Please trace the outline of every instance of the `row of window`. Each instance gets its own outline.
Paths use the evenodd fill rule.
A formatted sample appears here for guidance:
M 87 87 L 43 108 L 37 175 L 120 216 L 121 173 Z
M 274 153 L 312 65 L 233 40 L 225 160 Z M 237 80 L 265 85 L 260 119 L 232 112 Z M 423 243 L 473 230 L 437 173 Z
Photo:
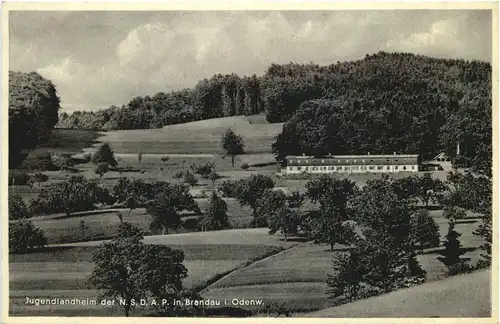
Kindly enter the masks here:
M 379 171 L 387 170 L 391 170 L 391 167 L 395 170 L 404 170 L 402 171 L 411 170 L 416 170 L 416 166 L 406 167 L 408 166 L 399 166 L 330 166 L 326 167 L 322 166 L 320 167 L 316 166 L 310 167 L 313 171 L 346 171 L 369 170 L 381 170 Z M 290 171 L 306 171 L 308 167 L 302 167 L 289 167 Z
M 354 159 L 351 161 L 354 163 L 362 163 L 364 164 L 366 160 L 364 159 L 360 160 Z M 300 159 L 298 160 L 289 160 L 289 161 L 292 165 L 295 161 L 296 164 L 301 164 L 301 160 Z M 332 160 L 326 160 L 322 159 L 321 162 L 323 164 L 332 162 Z M 309 164 L 311 162 L 312 164 L 312 160 L 302 160 L 305 165 Z M 387 158 L 386 162 L 390 164 L 391 160 Z M 372 163 L 375 161 L 372 159 L 371 159 L 368 161 Z M 393 162 L 398 162 L 398 159 L 394 159 Z M 349 163 L 349 160 L 345 160 L 344 163 Z M 337 160 L 337 163 L 341 163 L 341 160 Z

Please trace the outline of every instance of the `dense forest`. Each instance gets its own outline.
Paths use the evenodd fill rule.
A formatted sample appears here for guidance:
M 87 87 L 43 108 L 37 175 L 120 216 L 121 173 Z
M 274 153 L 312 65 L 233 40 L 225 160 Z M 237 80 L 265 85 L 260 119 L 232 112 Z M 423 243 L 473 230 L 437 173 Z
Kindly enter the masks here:
M 461 144 L 463 157 L 473 159 L 480 155 L 491 158 L 491 66 L 488 62 L 432 58 L 413 54 L 380 52 L 373 55 L 368 55 L 362 60 L 338 63 L 326 66 L 312 64 L 272 64 L 263 76 L 240 77 L 236 75 L 217 75 L 199 82 L 194 88 L 135 98 L 120 108 L 115 106 L 95 112 L 76 112 L 71 115 L 61 114 L 58 126 L 68 128 L 85 128 L 105 130 L 122 129 L 155 128 L 166 125 L 211 118 L 265 112 L 268 122 L 285 122 L 283 130 L 274 143 L 273 150 L 279 159 L 289 154 L 321 154 L 326 153 L 345 154 L 375 152 L 380 153 L 420 153 L 428 157 L 442 151 L 453 155 L 457 143 Z
M 57 123 L 60 106 L 60 101 L 55 88 L 51 81 L 44 78 L 35 72 L 29 73 L 15 72 L 9 71 L 9 166 L 14 167 L 20 163 L 22 159 L 24 151 L 34 148 L 45 140 L 49 138 L 51 131 Z

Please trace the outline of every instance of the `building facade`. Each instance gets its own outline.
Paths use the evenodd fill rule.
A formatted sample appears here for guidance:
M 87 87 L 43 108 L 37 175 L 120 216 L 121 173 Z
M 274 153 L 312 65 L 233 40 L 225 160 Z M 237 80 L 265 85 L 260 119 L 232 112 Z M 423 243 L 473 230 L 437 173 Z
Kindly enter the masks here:
M 387 155 L 369 155 L 341 155 L 335 156 L 331 155 L 322 157 L 304 156 L 287 156 L 285 160 L 285 167 L 282 173 L 289 174 L 300 174 L 345 173 L 384 173 L 407 172 L 419 172 L 422 158 L 417 154 L 407 154 L 403 155 L 399 154 Z

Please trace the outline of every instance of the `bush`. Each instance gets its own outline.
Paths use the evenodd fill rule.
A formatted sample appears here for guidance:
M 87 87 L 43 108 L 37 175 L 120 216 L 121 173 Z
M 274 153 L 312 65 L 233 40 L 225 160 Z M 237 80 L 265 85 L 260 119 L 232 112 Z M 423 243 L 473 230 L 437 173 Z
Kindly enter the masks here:
M 47 240 L 42 230 L 34 226 L 31 221 L 25 220 L 21 220 L 23 221 L 11 222 L 9 224 L 9 252 L 16 253 L 20 252 L 24 252 L 30 249 L 46 246 Z
M 241 166 L 241 168 L 245 170 L 249 168 L 249 165 L 247 163 L 243 163 Z
M 199 230 L 199 220 L 196 218 L 190 218 L 185 220 L 184 220 L 182 224 L 183 228 L 188 230 L 197 231 Z
M 82 158 L 85 163 L 89 163 L 90 162 L 92 158 L 92 154 L 90 153 L 85 153 Z
M 47 152 L 43 152 L 41 153 L 33 153 L 28 155 L 21 165 L 20 168 L 24 170 L 50 171 L 54 171 L 58 169 L 56 165 L 53 162 L 51 154 Z
M 461 219 L 465 219 L 467 215 L 467 213 L 465 209 L 457 206 L 449 205 L 444 207 L 443 212 L 443 217 L 448 220 L 452 219 L 456 220 Z
M 28 174 L 28 173 L 21 171 L 10 171 L 9 173 L 9 177 L 8 184 L 11 185 L 25 185 L 29 183 L 30 177 Z
M 20 195 L 11 193 L 9 193 L 9 200 L 8 204 L 9 210 L 9 220 L 14 220 L 26 218 L 30 217 L 30 214 L 28 208 L 26 204 L 22 199 Z
M 67 170 L 71 167 L 74 166 L 74 163 L 70 155 L 68 154 L 61 154 L 59 155 L 55 155 L 53 158 L 54 163 L 57 167 L 58 169 L 63 171 Z
M 237 183 L 229 180 L 225 180 L 219 185 L 217 190 L 220 192 L 223 197 L 230 198 L 234 198 L 236 195 L 237 187 Z
M 186 171 L 183 176 L 183 181 L 191 186 L 195 186 L 198 182 L 198 181 L 195 176 L 195 175 L 188 171 Z

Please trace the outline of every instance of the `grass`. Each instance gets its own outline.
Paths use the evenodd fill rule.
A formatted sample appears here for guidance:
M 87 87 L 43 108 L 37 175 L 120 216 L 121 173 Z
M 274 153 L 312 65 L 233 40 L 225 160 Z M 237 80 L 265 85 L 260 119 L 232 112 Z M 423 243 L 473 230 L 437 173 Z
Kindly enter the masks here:
M 346 317 L 405 317 L 409 318 L 436 317 L 452 318 L 457 317 L 491 317 L 491 271 L 480 271 L 474 273 L 452 277 L 437 282 L 425 283 L 419 286 L 393 292 L 388 294 L 359 301 L 335 307 L 328 308 L 312 313 L 300 315 L 306 317 L 335 317 L 339 318 Z
M 332 272 L 332 253 L 327 245 L 319 245 L 309 242 L 297 246 L 233 272 L 211 285 L 203 292 L 203 296 L 207 298 L 222 296 L 226 298 L 257 298 L 269 300 L 279 304 L 284 303 L 286 308 L 292 312 L 307 311 L 326 307 L 328 303 L 326 299 L 326 283 L 327 274 Z M 484 242 L 472 233 L 480 222 L 474 223 L 460 223 L 456 225 L 456 230 L 463 234 L 460 238 L 462 246 L 471 250 L 464 256 L 471 258 L 471 263 L 475 264 L 480 258 L 480 251 L 475 249 Z M 432 282 L 442 279 L 445 268 L 443 264 L 436 259 L 438 249 L 428 249 L 423 255 L 419 255 L 418 259 L 423 268 L 427 271 L 427 281 Z M 437 222 L 443 238 L 447 231 L 447 221 L 439 216 L 439 211 L 432 211 Z M 334 246 L 338 251 L 342 250 L 342 246 Z M 244 309 L 254 309 L 250 307 Z
M 129 209 L 117 209 L 97 211 L 82 214 L 78 213 L 67 218 L 63 215 L 55 215 L 36 217 L 32 218 L 33 224 L 43 230 L 48 240 L 48 244 L 75 242 L 85 240 L 99 240 L 111 237 L 117 234 L 120 223 L 117 213 L 121 213 L 125 222 L 129 222 L 147 232 L 151 221 L 151 217 L 144 208 L 133 209 L 129 215 Z M 247 207 L 242 208 L 235 199 L 227 199 L 229 221 L 235 228 L 239 228 L 249 224 L 252 220 L 251 209 Z M 197 203 L 202 211 L 208 209 L 209 205 L 209 199 L 196 199 Z M 85 224 L 85 231 L 82 231 L 81 224 L 83 220 Z
M 259 153 L 270 152 L 271 146 L 275 136 L 281 132 L 283 124 L 252 123 L 244 116 L 227 117 L 166 126 L 161 129 L 135 130 L 122 130 L 105 132 L 99 140 L 111 144 L 116 153 L 136 153 L 140 152 L 148 154 L 166 154 L 171 153 L 180 154 L 221 153 L 220 140 L 226 129 L 231 128 L 237 133 L 242 136 L 245 142 L 245 151 L 249 153 Z M 254 117 L 257 121 L 263 117 Z
M 50 247 L 42 251 L 23 254 L 9 254 L 9 290 L 11 299 L 10 308 L 12 315 L 62 315 L 77 316 L 89 315 L 96 316 L 100 315 L 107 316 L 119 314 L 102 307 L 87 306 L 77 309 L 70 305 L 42 305 L 36 311 L 34 306 L 24 305 L 26 296 L 33 298 L 53 297 L 70 298 L 96 298 L 96 291 L 87 285 L 87 279 L 93 268 L 91 258 L 96 246 L 81 246 Z M 236 230 L 236 234 L 229 232 L 223 242 L 233 241 L 236 236 L 242 237 L 243 244 L 231 244 L 209 243 L 218 241 L 217 237 L 224 237 L 224 231 L 213 233 L 208 232 L 162 236 L 167 240 L 161 240 L 158 236 L 144 242 L 151 244 L 168 244 L 171 248 L 183 250 L 185 257 L 184 264 L 188 270 L 188 276 L 183 283 L 184 288 L 205 287 L 207 282 L 213 282 L 223 274 L 248 264 L 253 261 L 278 252 L 292 243 L 285 244 L 274 237 L 275 244 L 270 244 L 273 238 L 268 238 L 268 244 L 260 244 L 260 238 L 266 233 L 256 230 L 248 230 L 246 234 L 241 230 Z M 201 234 L 204 238 L 195 238 Z M 87 244 L 93 242 L 84 242 L 79 244 Z M 211 240 L 203 239 L 212 236 Z M 198 244 L 199 240 L 205 243 Z

